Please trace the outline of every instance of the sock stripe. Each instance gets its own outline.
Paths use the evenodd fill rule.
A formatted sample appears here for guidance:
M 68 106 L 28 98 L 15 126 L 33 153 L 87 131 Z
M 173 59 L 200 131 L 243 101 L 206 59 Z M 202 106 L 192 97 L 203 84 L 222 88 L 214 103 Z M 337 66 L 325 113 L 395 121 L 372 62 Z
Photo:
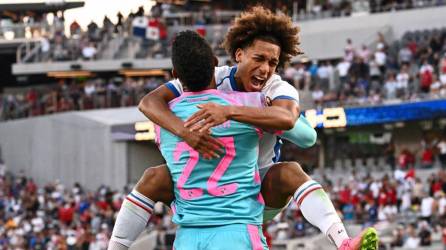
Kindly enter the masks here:
M 153 209 L 153 205 L 152 205 L 149 203 L 138 197 L 132 193 L 128 194 L 142 203 L 147 206 L 151 209 Z
M 141 208 L 150 214 L 152 214 L 152 210 L 149 208 L 148 208 L 145 206 L 134 200 L 127 196 L 126 199 L 127 200 L 139 207 Z
M 298 207 L 300 206 L 303 200 L 307 195 L 316 190 L 321 189 L 323 188 L 319 185 L 320 186 L 317 186 L 308 190 L 308 192 L 307 192 L 301 196 L 297 202 Z
M 318 183 L 313 181 L 314 182 L 312 182 L 300 191 L 297 194 L 294 198 L 294 200 L 297 200 L 295 201 L 299 200 L 300 196 L 304 194 L 307 190 L 310 190 L 308 189 L 314 186 L 318 186 L 320 187 L 322 186 Z

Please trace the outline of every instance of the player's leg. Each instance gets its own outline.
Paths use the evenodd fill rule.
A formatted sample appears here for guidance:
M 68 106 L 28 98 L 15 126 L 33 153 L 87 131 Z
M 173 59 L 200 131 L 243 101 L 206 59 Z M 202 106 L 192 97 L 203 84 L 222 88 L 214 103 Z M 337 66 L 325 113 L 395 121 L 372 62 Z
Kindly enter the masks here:
M 275 164 L 268 169 L 266 173 L 263 173 L 262 188 L 261 192 L 266 204 L 264 219 L 271 219 L 285 207 L 293 202 L 296 202 L 305 218 L 313 225 L 317 227 L 339 248 L 346 241 L 351 241 L 342 222 L 337 213 L 331 201 L 319 183 L 311 179 L 302 169 L 299 164 L 292 162 L 284 162 Z M 343 246 L 355 246 L 355 244 L 345 245 Z M 362 234 L 358 237 L 362 238 Z
M 143 175 L 133 190 L 125 199 L 118 214 L 113 230 L 110 242 L 108 248 L 110 250 L 116 250 L 127 249 L 145 228 L 151 216 L 154 204 L 159 201 L 165 204 L 170 205 L 174 197 L 173 190 L 173 185 L 169 171 L 166 165 L 160 165 L 160 166 L 149 168 L 145 170 Z

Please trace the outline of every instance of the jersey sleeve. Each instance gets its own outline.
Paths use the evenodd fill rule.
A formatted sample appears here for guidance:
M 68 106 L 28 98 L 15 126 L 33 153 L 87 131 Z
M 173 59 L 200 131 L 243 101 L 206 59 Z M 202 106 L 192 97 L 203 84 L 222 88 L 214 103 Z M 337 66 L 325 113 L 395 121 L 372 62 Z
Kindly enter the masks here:
M 294 100 L 299 106 L 299 96 L 298 92 L 295 87 L 291 85 L 287 82 L 283 80 L 277 75 L 273 75 L 272 78 L 269 83 L 267 83 L 262 92 L 268 97 L 272 100 L 284 99 L 287 100 Z
M 305 116 L 301 115 L 296 122 L 294 127 L 290 130 L 281 132 L 280 131 L 278 135 L 283 138 L 302 148 L 308 148 L 312 146 L 316 143 L 317 137 L 317 133 L 306 118 Z
M 174 97 L 178 97 L 184 92 L 183 89 L 181 82 L 177 79 L 175 79 L 170 81 L 166 83 L 165 84 L 165 85 L 168 89 L 172 91 L 172 93 L 176 96 Z

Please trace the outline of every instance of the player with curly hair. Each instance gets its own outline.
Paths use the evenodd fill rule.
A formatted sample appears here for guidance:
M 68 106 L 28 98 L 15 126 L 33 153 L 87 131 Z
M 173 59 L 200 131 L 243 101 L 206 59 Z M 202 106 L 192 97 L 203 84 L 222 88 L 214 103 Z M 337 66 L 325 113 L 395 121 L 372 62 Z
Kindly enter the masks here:
M 316 138 L 316 134 L 304 117 L 300 116 L 298 91 L 278 76 L 276 70 L 301 52 L 299 48 L 299 29 L 293 25 L 291 19 L 286 15 L 274 13 L 260 6 L 256 6 L 238 17 L 228 31 L 223 44 L 228 53 L 237 64 L 232 67 L 224 66 L 215 68 L 215 78 L 218 90 L 257 92 L 263 92 L 271 101 L 271 106 L 262 108 L 226 106 L 210 103 L 199 105 L 200 110 L 184 122 L 170 112 L 167 103 L 185 91 L 179 80 L 173 80 L 150 93 L 140 101 L 139 109 L 152 121 L 181 138 L 202 155 L 209 157 L 216 156 L 220 145 L 215 139 L 208 135 L 208 130 L 229 120 L 233 120 L 253 125 L 265 129 L 283 131 L 279 136 L 277 133 L 265 134 L 260 142 L 259 157 L 258 161 L 262 183 L 261 193 L 265 201 L 264 220 L 271 219 L 290 204 L 295 203 L 309 222 L 320 229 L 339 249 L 376 249 L 378 241 L 376 231 L 372 228 L 367 229 L 353 239 L 349 238 L 344 226 L 329 198 L 319 183 L 309 177 L 296 162 L 278 162 L 280 155 L 281 137 L 289 140 L 301 147 L 305 148 L 314 145 Z M 147 169 L 133 191 L 152 205 L 158 200 L 168 205 L 172 200 L 172 183 L 165 165 Z M 129 222 L 121 224 L 134 227 L 135 223 L 130 217 L 122 215 L 126 212 L 121 210 L 118 218 Z M 145 227 L 140 223 L 142 227 L 139 232 Z M 145 215 L 146 219 L 151 215 Z

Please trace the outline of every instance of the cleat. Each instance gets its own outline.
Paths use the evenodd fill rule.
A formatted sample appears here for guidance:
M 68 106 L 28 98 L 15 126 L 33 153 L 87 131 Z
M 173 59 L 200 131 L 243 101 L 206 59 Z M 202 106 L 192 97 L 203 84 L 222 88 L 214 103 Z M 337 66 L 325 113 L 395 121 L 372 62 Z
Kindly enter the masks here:
M 350 239 L 346 239 L 342 244 L 339 250 L 377 250 L 379 241 L 378 235 L 376 230 L 375 229 L 370 227 L 362 231 L 357 237 Z

